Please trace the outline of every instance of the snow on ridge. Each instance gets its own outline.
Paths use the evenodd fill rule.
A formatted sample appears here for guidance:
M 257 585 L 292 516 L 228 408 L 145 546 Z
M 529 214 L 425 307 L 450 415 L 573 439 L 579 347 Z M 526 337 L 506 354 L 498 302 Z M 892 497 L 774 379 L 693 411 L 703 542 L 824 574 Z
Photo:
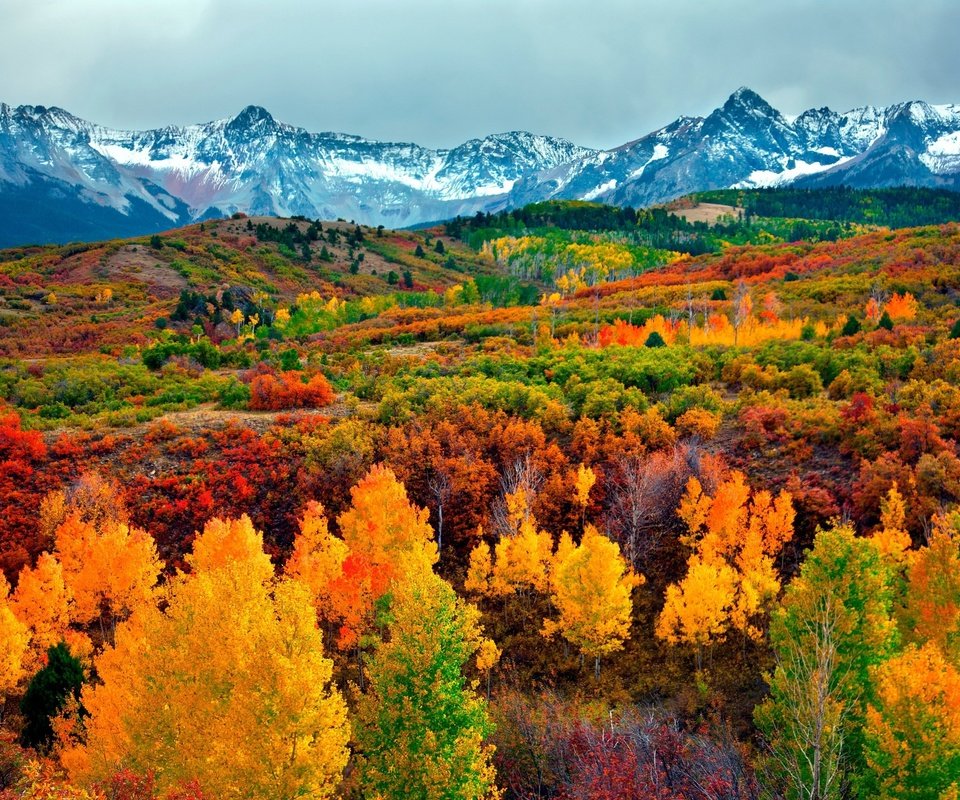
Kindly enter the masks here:
M 828 164 L 824 164 L 820 162 L 808 162 L 796 159 L 794 168 L 785 168 L 779 172 L 771 170 L 755 170 L 744 180 L 734 184 L 731 188 L 741 189 L 752 188 L 764 188 L 778 186 L 790 183 L 801 177 L 822 172 L 849 161 L 852 157 L 847 156 Z
M 597 198 L 601 195 L 616 188 L 618 184 L 617 179 L 612 179 L 599 185 L 582 195 L 582 199 L 586 201 L 591 201 Z

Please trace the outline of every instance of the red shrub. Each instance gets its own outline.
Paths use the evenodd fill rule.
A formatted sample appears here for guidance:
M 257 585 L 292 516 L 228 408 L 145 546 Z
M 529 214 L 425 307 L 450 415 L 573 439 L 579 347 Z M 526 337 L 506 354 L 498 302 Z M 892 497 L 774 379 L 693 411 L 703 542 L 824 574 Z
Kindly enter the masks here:
M 302 374 L 296 371 L 281 372 L 276 376 L 265 374 L 254 377 L 250 384 L 251 392 L 250 408 L 256 410 L 281 410 L 293 408 L 319 408 L 330 404 L 334 398 L 333 388 L 322 374 L 317 374 L 305 383 Z

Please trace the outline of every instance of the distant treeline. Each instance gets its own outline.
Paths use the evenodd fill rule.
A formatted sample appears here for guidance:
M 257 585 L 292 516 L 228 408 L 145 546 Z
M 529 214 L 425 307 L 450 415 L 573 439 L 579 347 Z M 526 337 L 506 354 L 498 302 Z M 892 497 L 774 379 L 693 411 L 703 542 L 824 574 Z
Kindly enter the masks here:
M 578 201 L 548 201 L 494 214 L 479 212 L 472 218 L 457 218 L 445 224 L 448 235 L 461 239 L 477 250 L 485 241 L 507 236 L 520 236 L 548 229 L 595 232 L 621 232 L 627 242 L 639 246 L 698 255 L 718 251 L 728 244 L 748 244 L 773 241 L 794 241 L 802 239 L 813 241 L 835 240 L 854 233 L 849 225 L 832 221 L 780 220 L 764 220 L 729 218 L 712 225 L 699 221 L 692 222 L 661 207 L 638 210 Z
M 812 189 L 780 188 L 739 190 L 734 189 L 709 191 L 693 195 L 697 201 L 744 207 L 747 217 L 776 218 L 800 218 L 810 220 L 825 220 L 900 228 L 939 224 L 960 220 L 960 193 L 941 189 L 906 187 L 882 189 L 857 189 L 841 186 Z

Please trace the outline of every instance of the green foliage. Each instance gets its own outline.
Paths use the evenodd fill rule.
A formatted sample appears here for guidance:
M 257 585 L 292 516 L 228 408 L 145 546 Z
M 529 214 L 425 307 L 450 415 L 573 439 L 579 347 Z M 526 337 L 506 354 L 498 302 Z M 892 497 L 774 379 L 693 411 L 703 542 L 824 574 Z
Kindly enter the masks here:
M 813 189 L 778 188 L 742 190 L 737 189 L 702 192 L 695 195 L 699 201 L 744 207 L 749 216 L 772 218 L 802 218 L 808 221 L 831 221 L 875 225 L 895 228 L 942 224 L 960 219 L 960 193 L 946 190 L 915 187 L 901 187 L 885 189 L 857 189 L 841 186 Z
M 39 670 L 30 682 L 21 702 L 21 711 L 25 720 L 21 740 L 25 746 L 45 751 L 51 744 L 53 737 L 51 719 L 61 712 L 70 697 L 79 700 L 81 690 L 85 681 L 83 668 L 79 661 L 72 656 L 64 642 L 49 648 L 47 652 L 47 664 Z
M 893 655 L 898 644 L 898 634 L 892 614 L 897 589 L 893 570 L 871 541 L 857 537 L 849 526 L 838 526 L 819 532 L 798 576 L 789 585 L 781 603 L 770 619 L 770 640 L 777 662 L 770 679 L 770 698 L 756 709 L 756 722 L 770 746 L 770 755 L 763 761 L 767 772 L 788 798 L 841 798 L 844 786 L 866 773 L 863 730 L 867 705 L 873 701 L 872 669 Z
M 846 336 L 853 336 L 860 332 L 862 328 L 860 321 L 856 316 L 851 314 L 848 318 L 841 331 L 841 335 Z
M 476 611 L 457 598 L 451 586 L 430 572 L 422 577 L 408 578 L 411 584 L 396 598 L 390 610 L 389 640 L 378 647 L 369 665 L 370 693 L 361 704 L 358 743 L 362 754 L 359 765 L 365 792 L 388 800 L 457 798 L 464 800 L 481 800 L 492 787 L 493 771 L 489 763 L 490 750 L 482 743 L 492 731 L 485 705 L 465 679 L 463 671 L 479 644 Z

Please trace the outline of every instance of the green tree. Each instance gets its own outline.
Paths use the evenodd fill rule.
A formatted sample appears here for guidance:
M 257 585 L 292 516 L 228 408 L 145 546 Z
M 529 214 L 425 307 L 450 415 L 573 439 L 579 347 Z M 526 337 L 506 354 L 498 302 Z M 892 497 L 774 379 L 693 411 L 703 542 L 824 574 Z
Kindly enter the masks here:
M 666 346 L 666 343 L 660 333 L 656 331 L 652 331 L 647 338 L 645 342 L 645 347 L 650 348 L 658 348 Z
M 852 527 L 844 525 L 820 531 L 798 577 L 789 585 L 781 603 L 771 617 L 770 640 L 777 666 L 769 678 L 771 696 L 755 711 L 755 718 L 770 747 L 762 765 L 772 784 L 782 789 L 788 800 L 824 800 L 846 796 L 849 785 L 866 774 L 863 729 L 868 705 L 873 699 L 872 669 L 892 655 L 899 641 L 892 611 L 895 593 L 893 572 L 872 541 L 855 536 Z
M 850 315 L 842 328 L 841 335 L 846 336 L 852 336 L 860 332 L 862 327 L 860 322 L 855 315 Z
M 425 257 L 425 252 L 421 244 L 418 244 L 415 251 L 415 256 L 419 258 Z
M 66 645 L 62 642 L 49 648 L 47 652 L 47 663 L 32 679 L 21 702 L 21 710 L 26 721 L 20 738 L 25 746 L 43 750 L 51 744 L 53 736 L 51 719 L 62 711 L 69 698 L 79 699 L 84 680 L 84 671 L 79 661 L 71 655 Z
M 445 253 L 445 247 L 441 239 L 437 239 L 435 246 L 435 252 L 442 255 Z
M 457 598 L 451 586 L 427 569 L 418 569 L 398 588 L 391 611 L 388 641 L 379 647 L 369 666 L 370 692 L 361 702 L 359 735 L 361 780 L 367 794 L 389 800 L 412 798 L 419 800 L 473 800 L 490 796 L 495 789 L 490 747 L 483 743 L 492 730 L 484 702 L 463 676 L 463 668 L 481 645 L 477 609 Z

